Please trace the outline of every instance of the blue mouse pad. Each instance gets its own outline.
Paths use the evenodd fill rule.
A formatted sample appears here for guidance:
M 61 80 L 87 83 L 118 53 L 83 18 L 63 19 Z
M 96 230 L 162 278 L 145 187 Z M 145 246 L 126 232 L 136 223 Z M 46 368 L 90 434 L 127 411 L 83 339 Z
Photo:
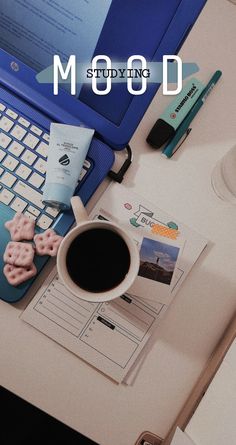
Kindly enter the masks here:
M 29 289 L 33 282 L 37 277 L 37 275 L 31 279 L 24 283 L 16 287 L 11 286 L 7 281 L 3 273 L 4 264 L 3 259 L 3 255 L 7 244 L 10 240 L 10 234 L 4 226 L 5 222 L 12 219 L 14 216 L 15 212 L 11 209 L 5 205 L 0 203 L 0 298 L 5 301 L 13 303 L 21 299 L 26 293 Z M 34 263 L 39 273 L 47 262 L 49 258 L 48 256 L 34 256 Z M 36 232 L 39 233 L 39 230 L 36 229 Z

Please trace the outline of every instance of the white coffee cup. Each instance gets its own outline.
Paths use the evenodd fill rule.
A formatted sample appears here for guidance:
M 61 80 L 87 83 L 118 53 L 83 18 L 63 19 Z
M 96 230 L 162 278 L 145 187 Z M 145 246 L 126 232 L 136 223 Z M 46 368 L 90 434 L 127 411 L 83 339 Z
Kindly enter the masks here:
M 128 291 L 138 274 L 140 263 L 139 254 L 137 246 L 131 237 L 120 227 L 116 223 L 100 220 L 90 221 L 82 202 L 79 197 L 72 197 L 71 202 L 77 225 L 69 232 L 63 240 L 60 246 L 57 257 L 57 266 L 59 277 L 60 279 L 68 290 L 77 297 L 84 300 L 94 302 L 101 302 L 113 300 Z M 127 273 L 124 278 L 117 286 L 103 292 L 93 292 L 85 290 L 72 280 L 72 279 L 67 268 L 67 257 L 68 251 L 72 243 L 80 234 L 96 228 L 106 229 L 114 232 L 120 236 L 125 243 L 129 251 L 130 259 L 130 265 Z

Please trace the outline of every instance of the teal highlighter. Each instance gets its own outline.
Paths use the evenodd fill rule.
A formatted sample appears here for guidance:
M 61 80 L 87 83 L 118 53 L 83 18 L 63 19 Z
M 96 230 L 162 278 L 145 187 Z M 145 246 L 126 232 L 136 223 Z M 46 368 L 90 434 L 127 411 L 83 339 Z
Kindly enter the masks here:
M 214 73 L 214 74 L 210 80 L 195 104 L 185 118 L 182 123 L 178 128 L 174 136 L 168 144 L 163 148 L 162 154 L 168 158 L 171 158 L 174 153 L 176 152 L 179 147 L 178 144 L 185 134 L 187 136 L 190 131 L 189 126 L 203 105 L 216 84 L 222 75 L 222 72 L 219 70 Z
M 159 148 L 168 141 L 174 136 L 177 129 L 183 121 L 189 112 L 196 102 L 203 91 L 205 86 L 197 79 L 193 77 L 186 83 L 181 92 L 175 97 L 164 111 L 155 124 L 149 134 L 146 140 L 153 148 Z

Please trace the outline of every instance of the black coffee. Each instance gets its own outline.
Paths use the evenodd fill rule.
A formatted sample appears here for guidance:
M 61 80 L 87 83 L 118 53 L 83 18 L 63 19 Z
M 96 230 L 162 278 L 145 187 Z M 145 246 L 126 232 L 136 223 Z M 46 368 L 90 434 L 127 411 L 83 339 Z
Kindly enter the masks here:
M 108 291 L 121 283 L 125 277 L 129 270 L 130 264 L 130 255 L 129 250 L 124 240 L 116 233 L 111 230 L 102 228 L 97 228 L 83 232 L 74 240 L 69 248 L 66 259 L 67 269 L 73 281 L 84 290 L 96 293 Z

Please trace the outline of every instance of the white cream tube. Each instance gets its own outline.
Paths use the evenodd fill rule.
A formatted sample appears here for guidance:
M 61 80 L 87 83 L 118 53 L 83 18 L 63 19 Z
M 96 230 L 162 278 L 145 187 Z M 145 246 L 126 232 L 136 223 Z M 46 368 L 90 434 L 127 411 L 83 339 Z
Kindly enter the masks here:
M 87 128 L 62 124 L 52 123 L 50 127 L 50 136 L 49 151 L 47 163 L 46 181 L 45 183 L 43 195 L 43 203 L 49 206 L 59 208 L 63 210 L 70 208 L 70 200 L 73 195 L 87 154 L 94 132 L 94 130 Z

